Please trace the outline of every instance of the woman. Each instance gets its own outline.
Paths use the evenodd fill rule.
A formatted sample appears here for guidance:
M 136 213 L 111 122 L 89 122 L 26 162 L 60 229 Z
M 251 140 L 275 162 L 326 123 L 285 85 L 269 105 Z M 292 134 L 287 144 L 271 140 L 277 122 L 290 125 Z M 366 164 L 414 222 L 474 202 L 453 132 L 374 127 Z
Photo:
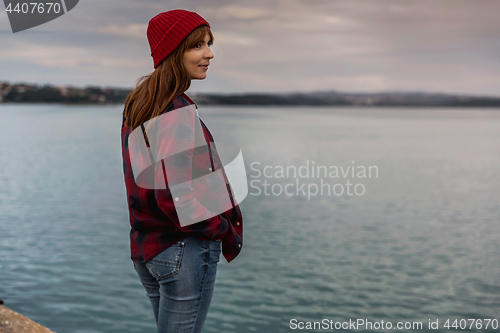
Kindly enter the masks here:
M 196 13 L 183 10 L 173 10 L 157 15 L 149 21 L 147 34 L 155 69 L 150 75 L 142 77 L 135 89 L 126 99 L 121 133 L 123 162 L 131 229 L 131 256 L 135 268 L 151 302 L 158 332 L 201 332 L 211 301 L 221 249 L 228 263 L 241 252 L 242 240 L 242 215 L 229 185 L 211 134 L 205 125 L 198 117 L 195 104 L 185 93 L 193 79 L 205 79 L 212 55 L 210 47 L 214 40 L 209 23 Z M 206 209 L 207 197 L 219 199 L 222 187 L 230 199 L 230 206 L 218 211 Z M 206 178 L 218 175 L 225 178 L 224 186 L 219 186 Z M 203 144 L 193 145 L 201 139 Z

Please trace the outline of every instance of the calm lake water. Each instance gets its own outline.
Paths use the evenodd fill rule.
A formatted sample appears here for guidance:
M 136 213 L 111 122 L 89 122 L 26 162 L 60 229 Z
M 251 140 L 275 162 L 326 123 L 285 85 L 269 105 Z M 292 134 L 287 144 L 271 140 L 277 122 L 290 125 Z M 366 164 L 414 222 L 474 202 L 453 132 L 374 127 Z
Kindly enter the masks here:
M 429 320 L 439 320 L 439 332 L 449 332 L 443 326 L 447 319 L 487 319 L 500 319 L 500 109 L 429 109 L 294 107 L 199 107 L 199 113 L 216 138 L 240 144 L 251 184 L 247 198 L 240 204 L 244 215 L 244 243 L 242 253 L 229 265 L 221 255 L 214 296 L 203 332 L 291 332 L 290 320 L 347 322 L 359 319 L 393 324 L 392 332 L 407 331 L 395 329 L 397 322 L 422 322 L 426 332 Z M 129 251 L 129 225 L 120 148 L 121 106 L 0 105 L 0 296 L 10 308 L 58 332 L 93 333 L 155 332 L 154 321 L 147 297 L 133 268 Z M 358 332 L 383 332 L 360 325 Z

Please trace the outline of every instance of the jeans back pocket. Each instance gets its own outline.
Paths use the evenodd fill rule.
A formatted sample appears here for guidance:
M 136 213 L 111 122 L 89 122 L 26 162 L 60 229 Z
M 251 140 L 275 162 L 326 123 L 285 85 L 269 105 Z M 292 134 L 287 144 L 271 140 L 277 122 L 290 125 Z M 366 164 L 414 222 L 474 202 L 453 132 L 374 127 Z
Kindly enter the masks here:
M 185 242 L 179 241 L 163 251 L 156 256 L 150 260 L 145 264 L 150 273 L 158 280 L 161 280 L 170 276 L 177 274 L 179 271 L 181 261 L 184 248 Z

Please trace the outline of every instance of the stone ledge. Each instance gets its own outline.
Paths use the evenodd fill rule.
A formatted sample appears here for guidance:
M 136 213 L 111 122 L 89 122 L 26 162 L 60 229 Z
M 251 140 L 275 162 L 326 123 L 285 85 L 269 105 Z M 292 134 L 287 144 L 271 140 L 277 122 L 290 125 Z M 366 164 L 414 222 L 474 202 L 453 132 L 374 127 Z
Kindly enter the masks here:
M 5 333 L 54 333 L 54 332 L 43 326 L 9 309 L 2 305 L 0 305 L 0 332 Z

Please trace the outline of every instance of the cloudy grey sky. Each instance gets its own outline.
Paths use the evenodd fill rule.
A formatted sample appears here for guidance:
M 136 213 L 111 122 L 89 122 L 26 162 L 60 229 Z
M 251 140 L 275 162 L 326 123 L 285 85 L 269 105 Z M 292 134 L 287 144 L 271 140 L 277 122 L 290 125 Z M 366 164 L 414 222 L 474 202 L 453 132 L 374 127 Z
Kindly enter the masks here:
M 146 34 L 148 20 L 160 12 L 179 8 L 197 12 L 211 24 L 215 39 L 212 49 L 215 55 L 206 80 L 193 82 L 190 92 L 234 93 L 239 92 L 299 92 L 334 90 L 348 92 L 418 91 L 500 96 L 500 0 L 262 0 L 244 1 L 208 0 L 137 1 L 127 0 L 81 0 L 75 8 L 58 19 L 32 29 L 13 34 L 3 7 L 0 13 L 0 81 L 42 83 L 79 86 L 94 85 L 132 88 L 140 76 L 150 73 L 154 69 Z

